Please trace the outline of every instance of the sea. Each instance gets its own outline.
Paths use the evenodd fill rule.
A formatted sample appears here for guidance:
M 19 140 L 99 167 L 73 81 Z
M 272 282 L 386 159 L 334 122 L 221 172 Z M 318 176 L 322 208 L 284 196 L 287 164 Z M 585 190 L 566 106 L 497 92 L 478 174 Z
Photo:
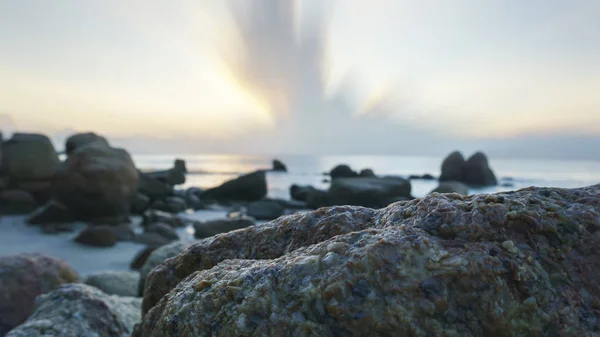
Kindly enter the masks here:
M 288 172 L 269 172 L 267 176 L 268 184 L 268 197 L 290 199 L 289 189 L 292 184 L 309 185 L 326 190 L 329 185 L 329 178 L 324 174 L 339 164 L 346 164 L 357 171 L 369 167 L 378 175 L 390 175 L 407 177 L 411 175 L 422 175 L 427 173 L 439 178 L 443 158 L 427 156 L 328 156 L 306 155 L 284 155 L 276 157 L 287 165 Z M 592 185 L 600 183 L 600 161 L 567 160 L 512 159 L 490 158 L 489 163 L 499 181 L 498 186 L 470 190 L 471 193 L 490 193 L 520 189 L 532 186 L 572 188 Z M 174 158 L 185 159 L 189 173 L 186 182 L 181 188 L 193 187 L 208 188 L 216 186 L 239 175 L 261 169 L 270 169 L 274 157 L 251 155 L 132 155 L 137 167 L 144 171 L 168 169 L 173 166 Z M 416 197 L 424 196 L 437 187 L 437 180 L 411 180 L 412 195 Z

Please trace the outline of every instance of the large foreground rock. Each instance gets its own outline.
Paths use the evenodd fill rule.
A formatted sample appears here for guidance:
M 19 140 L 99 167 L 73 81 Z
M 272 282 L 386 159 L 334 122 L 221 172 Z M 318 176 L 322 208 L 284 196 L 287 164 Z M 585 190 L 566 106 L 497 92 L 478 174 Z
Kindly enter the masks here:
M 0 336 L 4 336 L 11 329 L 25 321 L 33 311 L 35 298 L 39 295 L 53 290 L 65 283 L 77 282 L 79 277 L 76 271 L 63 261 L 38 254 L 24 254 L 20 255 L 0 257 Z
M 134 336 L 323 336 L 592 336 L 600 334 L 600 185 L 577 189 L 530 188 L 515 192 L 464 197 L 457 194 L 433 194 L 420 199 L 393 204 L 381 210 L 356 207 L 336 207 L 280 218 L 275 221 L 203 240 L 155 268 L 148 277 L 143 306 L 144 318 Z
M 32 316 L 23 324 L 10 332 L 6 337 L 129 337 L 135 324 L 140 320 L 140 299 L 131 297 L 110 296 L 95 288 L 84 284 L 67 284 L 50 293 L 42 295 L 37 299 L 36 309 Z
M 112 221 L 116 223 L 121 222 L 128 217 L 131 203 L 135 199 L 138 182 L 138 174 L 131 157 L 125 150 L 108 147 L 98 141 L 76 149 L 63 164 L 55 176 L 54 189 L 56 199 L 66 206 L 76 218 L 84 221 L 102 219 L 104 223 Z
M 258 171 L 244 175 L 224 183 L 218 187 L 206 190 L 201 196 L 202 199 L 211 199 L 219 201 L 255 201 L 263 199 L 267 193 L 267 184 L 265 171 Z
M 139 296 L 143 296 L 145 285 L 146 279 L 148 275 L 154 267 L 162 263 L 167 259 L 175 256 L 191 245 L 191 242 L 176 241 L 158 248 L 153 251 L 149 256 L 140 270 L 139 274 L 140 274 L 137 290 Z
M 377 208 L 384 207 L 391 203 L 392 199 L 399 197 L 411 198 L 411 186 L 410 181 L 402 178 L 375 178 L 377 177 L 365 178 L 340 178 L 332 180 L 329 192 L 332 203 L 336 205 L 352 205 Z

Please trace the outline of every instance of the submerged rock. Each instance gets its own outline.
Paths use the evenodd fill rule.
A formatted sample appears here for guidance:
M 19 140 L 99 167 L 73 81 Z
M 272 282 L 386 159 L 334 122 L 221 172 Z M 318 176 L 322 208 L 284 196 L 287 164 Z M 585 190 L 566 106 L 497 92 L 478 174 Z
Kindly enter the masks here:
M 456 194 L 435 194 L 378 210 L 356 207 L 333 207 L 309 213 L 283 217 L 269 223 L 205 239 L 153 269 L 147 280 L 143 306 L 144 318 L 134 337 L 205 336 L 280 336 L 297 335 L 336 336 L 340 335 L 401 336 L 590 336 L 600 333 L 600 254 L 600 185 L 576 189 L 531 188 L 513 192 L 463 197 Z
M 85 278 L 84 283 L 97 288 L 109 295 L 128 296 L 133 297 L 137 296 L 138 291 L 138 286 L 140 275 L 138 272 L 126 271 L 118 271 L 106 271 L 89 275 Z
M 37 300 L 35 312 L 26 322 L 10 332 L 6 337 L 129 337 L 135 324 L 140 321 L 140 299 L 132 297 L 124 297 L 108 295 L 96 288 L 83 284 L 67 284 L 47 294 L 41 295 Z
M 39 295 L 53 290 L 65 283 L 77 282 L 79 278 L 78 273 L 64 261 L 39 254 L 23 254 L 12 256 L 0 256 L 0 336 L 4 336 L 9 331 L 26 320 L 33 313 L 35 299 Z

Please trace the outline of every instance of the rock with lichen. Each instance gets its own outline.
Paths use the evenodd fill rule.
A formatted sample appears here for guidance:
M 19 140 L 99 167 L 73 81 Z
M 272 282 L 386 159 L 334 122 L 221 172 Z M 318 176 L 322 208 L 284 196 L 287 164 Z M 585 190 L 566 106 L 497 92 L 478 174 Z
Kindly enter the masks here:
M 144 264 L 140 270 L 140 274 L 137 291 L 139 296 L 143 296 L 144 292 L 145 285 L 146 279 L 148 275 L 152 270 L 155 266 L 159 265 L 168 259 L 177 255 L 192 244 L 191 242 L 187 242 L 179 240 L 165 245 L 154 250 L 148 257 Z
M 379 210 L 356 207 L 335 207 L 280 218 L 263 226 L 257 226 L 205 239 L 153 269 L 148 278 L 143 306 L 144 316 L 133 337 L 172 336 L 463 336 L 597 336 L 600 332 L 600 185 L 576 189 L 534 188 L 490 195 L 433 194 L 420 199 L 396 203 Z
M 132 297 L 124 297 L 108 295 L 96 288 L 83 284 L 67 284 L 49 293 L 38 297 L 35 311 L 25 323 L 12 330 L 6 337 L 129 337 L 135 324 L 140 321 L 140 299 Z

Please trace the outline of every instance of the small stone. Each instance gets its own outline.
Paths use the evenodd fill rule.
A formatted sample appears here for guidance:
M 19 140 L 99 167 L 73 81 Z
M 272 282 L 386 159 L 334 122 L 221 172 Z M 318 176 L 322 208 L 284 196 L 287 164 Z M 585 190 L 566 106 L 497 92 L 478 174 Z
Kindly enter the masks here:
M 512 254 L 516 254 L 518 251 L 518 250 L 512 241 L 508 240 L 502 243 L 502 247 L 507 251 Z

